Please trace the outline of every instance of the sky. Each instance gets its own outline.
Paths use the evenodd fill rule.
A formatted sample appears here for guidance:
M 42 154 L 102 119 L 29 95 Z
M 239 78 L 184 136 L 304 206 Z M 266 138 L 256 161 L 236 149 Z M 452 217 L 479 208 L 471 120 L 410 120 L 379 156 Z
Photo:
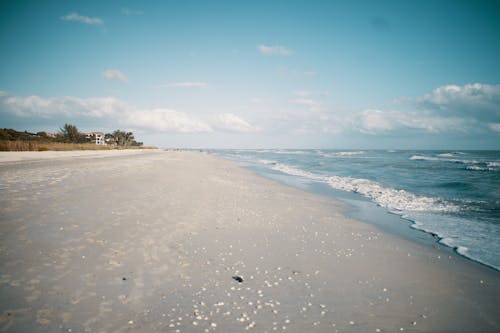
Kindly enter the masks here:
M 0 127 L 20 130 L 57 132 L 65 123 L 75 124 L 81 131 L 112 131 L 117 129 L 133 131 L 137 140 L 164 148 L 286 148 L 357 149 L 500 149 L 500 1 L 296 1 L 292 0 L 242 1 L 21 1 L 0 0 Z

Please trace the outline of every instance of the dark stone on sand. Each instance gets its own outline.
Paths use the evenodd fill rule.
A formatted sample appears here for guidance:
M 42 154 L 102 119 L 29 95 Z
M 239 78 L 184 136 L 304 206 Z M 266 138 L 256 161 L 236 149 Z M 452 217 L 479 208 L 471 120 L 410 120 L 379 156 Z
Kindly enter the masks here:
M 241 283 L 243 282 L 243 278 L 239 276 L 232 276 L 232 280 L 233 279 L 238 282 Z
M 125 281 L 126 279 L 126 277 L 122 277 L 122 280 Z

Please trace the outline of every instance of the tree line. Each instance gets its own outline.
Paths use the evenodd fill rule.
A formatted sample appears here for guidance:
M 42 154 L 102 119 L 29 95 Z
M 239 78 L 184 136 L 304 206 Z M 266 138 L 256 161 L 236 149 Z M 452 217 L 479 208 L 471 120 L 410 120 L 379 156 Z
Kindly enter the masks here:
M 122 131 L 118 129 L 111 133 L 106 133 L 104 136 L 105 143 L 109 145 L 124 146 L 142 146 L 144 143 L 136 141 L 132 132 L 128 132 Z M 76 126 L 72 124 L 66 124 L 60 128 L 60 131 L 59 135 L 63 138 L 65 142 L 82 143 L 89 142 L 89 137 L 85 134 L 80 132 Z

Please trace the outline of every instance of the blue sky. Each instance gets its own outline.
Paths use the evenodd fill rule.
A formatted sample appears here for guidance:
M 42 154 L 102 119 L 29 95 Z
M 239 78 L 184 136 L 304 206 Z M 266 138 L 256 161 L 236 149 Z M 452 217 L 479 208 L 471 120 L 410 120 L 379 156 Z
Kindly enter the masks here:
M 83 131 L 133 130 L 139 140 L 163 147 L 242 148 L 366 148 L 500 149 L 500 2 L 494 1 L 129 1 L 0 1 L 0 126 L 31 131 L 56 131 L 65 123 L 73 123 Z

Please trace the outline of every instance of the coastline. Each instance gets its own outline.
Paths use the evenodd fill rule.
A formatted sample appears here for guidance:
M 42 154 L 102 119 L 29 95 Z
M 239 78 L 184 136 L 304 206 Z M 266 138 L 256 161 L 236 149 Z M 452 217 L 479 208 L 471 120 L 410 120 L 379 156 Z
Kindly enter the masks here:
M 4 331 L 36 330 L 41 332 L 114 331 L 220 332 L 250 330 L 258 331 L 319 332 L 389 332 L 403 330 L 407 332 L 494 332 L 500 329 L 500 312 L 497 308 L 500 292 L 500 273 L 452 253 L 448 253 L 397 237 L 374 226 L 345 217 L 337 200 L 291 188 L 257 175 L 226 160 L 202 153 L 149 151 L 141 154 L 113 155 L 66 155 L 61 158 L 36 159 L 38 163 L 0 159 L 2 226 L 0 230 L 2 249 L 0 329 Z M 241 283 L 232 278 L 241 277 Z
M 415 226 L 415 221 L 404 217 L 400 214 L 389 211 L 366 198 L 353 193 L 333 189 L 326 184 L 312 182 L 306 185 L 302 184 L 298 185 L 293 176 L 283 174 L 278 177 L 274 174 L 267 172 L 267 170 L 254 167 L 242 166 L 255 173 L 260 176 L 276 181 L 281 184 L 301 190 L 324 196 L 329 196 L 343 203 L 344 207 L 341 211 L 344 216 L 354 220 L 372 225 L 384 232 L 404 239 L 411 242 L 415 242 L 435 249 L 441 251 L 446 255 L 452 254 L 457 255 L 475 265 L 483 266 L 487 268 L 500 273 L 498 269 L 493 266 L 478 259 L 472 258 L 464 254 L 460 253 L 456 247 L 449 246 L 441 242 L 443 238 L 433 232 L 420 229 Z
M 396 235 L 457 253 L 471 260 L 500 271 L 498 237 L 500 232 L 494 212 L 496 205 L 494 194 L 496 155 L 473 152 L 386 151 L 378 150 L 359 151 L 327 150 L 221 150 L 214 153 L 257 173 L 286 185 L 317 194 L 332 196 L 347 204 L 345 215 L 377 226 Z M 393 177 L 384 170 L 388 164 L 398 174 Z M 424 177 L 423 182 L 414 180 Z M 440 175 L 437 170 L 444 170 Z

